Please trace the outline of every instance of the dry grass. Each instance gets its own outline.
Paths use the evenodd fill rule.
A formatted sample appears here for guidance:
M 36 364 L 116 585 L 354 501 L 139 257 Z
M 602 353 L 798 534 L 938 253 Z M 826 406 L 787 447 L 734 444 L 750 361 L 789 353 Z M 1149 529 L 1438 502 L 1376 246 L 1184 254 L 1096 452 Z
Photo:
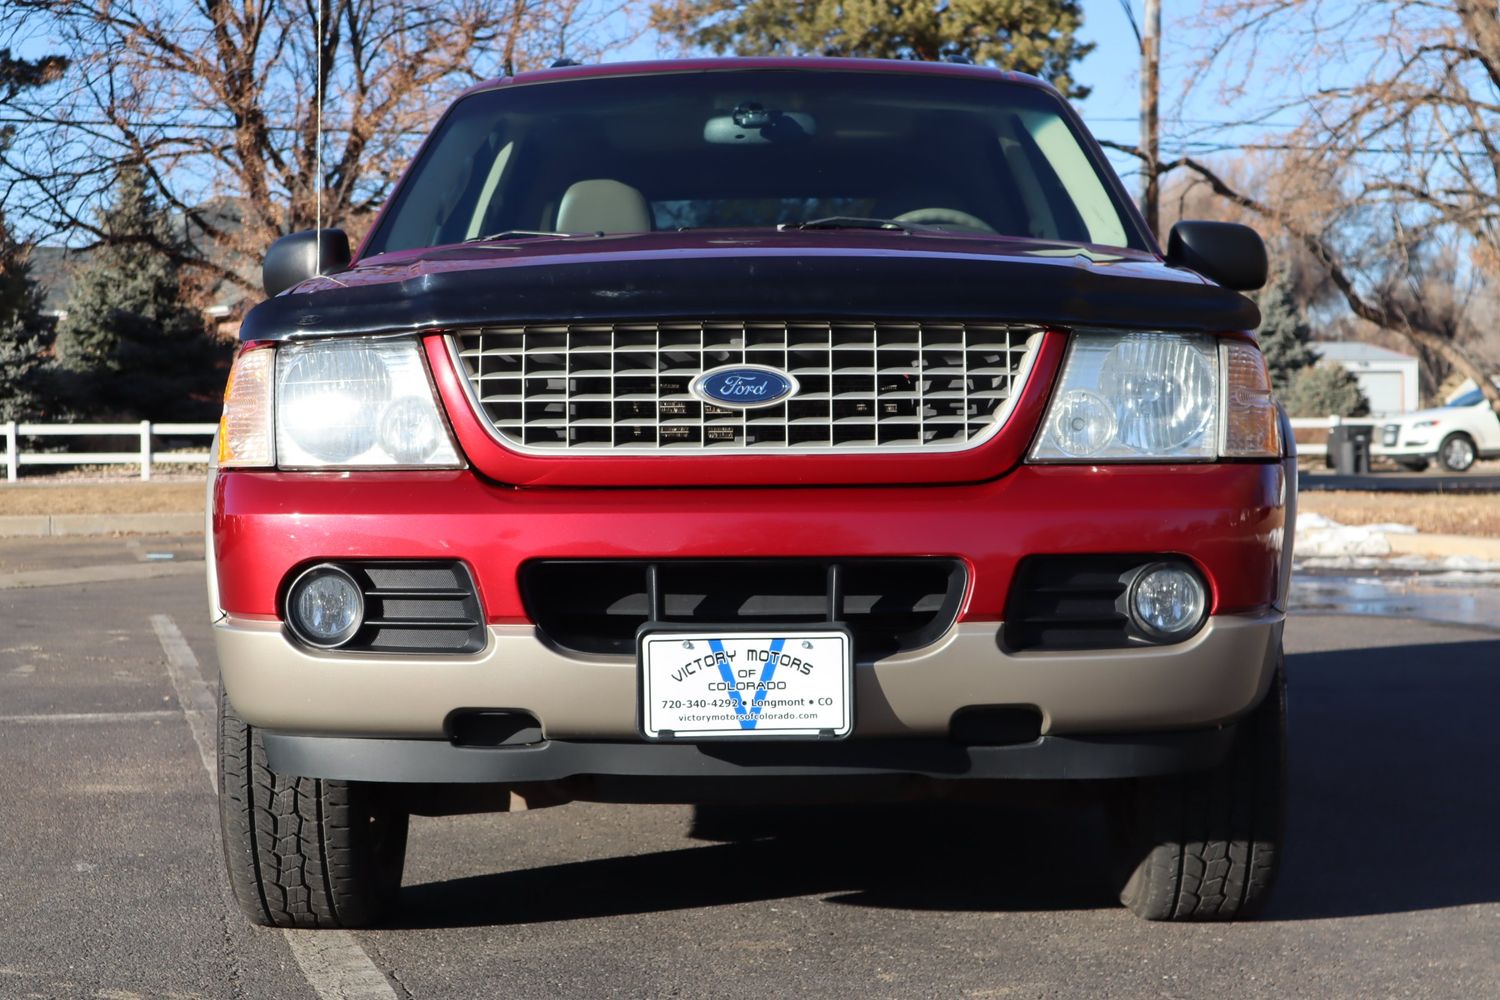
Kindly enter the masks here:
M 204 483 L 200 480 L 180 480 L 169 482 L 140 482 L 82 483 L 62 481 L 37 485 L 0 483 L 0 515 L 105 514 L 201 512 L 204 508 Z
M 1319 514 L 1341 523 L 1354 525 L 1396 523 L 1414 525 L 1420 532 L 1500 537 L 1500 497 L 1492 494 L 1420 494 L 1318 491 L 1300 493 L 1299 510 Z

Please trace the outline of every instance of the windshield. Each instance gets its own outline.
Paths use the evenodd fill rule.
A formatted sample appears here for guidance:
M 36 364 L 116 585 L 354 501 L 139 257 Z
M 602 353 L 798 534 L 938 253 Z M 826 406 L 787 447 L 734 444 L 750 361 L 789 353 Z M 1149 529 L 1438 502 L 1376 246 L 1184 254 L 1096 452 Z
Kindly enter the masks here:
M 1036 87 L 982 79 L 837 71 L 732 70 L 585 79 L 497 88 L 463 98 L 442 120 L 365 249 L 367 255 L 495 237 L 795 225 L 821 220 L 821 228 L 871 227 L 872 220 L 895 220 L 897 226 L 1145 249 L 1106 178 L 1107 169 L 1081 142 L 1057 97 Z
M 1445 405 L 1450 408 L 1461 407 L 1469 407 L 1478 404 L 1483 398 L 1482 392 L 1476 388 L 1457 397 Z

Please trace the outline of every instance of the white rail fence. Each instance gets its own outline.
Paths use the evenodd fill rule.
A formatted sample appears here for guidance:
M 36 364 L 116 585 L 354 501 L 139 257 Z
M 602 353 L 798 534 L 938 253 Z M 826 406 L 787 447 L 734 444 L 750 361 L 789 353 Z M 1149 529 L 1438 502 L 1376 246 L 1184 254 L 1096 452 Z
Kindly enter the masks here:
M 79 465 L 116 464 L 139 465 L 141 480 L 150 480 L 153 465 L 207 463 L 208 451 L 156 453 L 153 439 L 158 436 L 199 436 L 211 438 L 218 426 L 212 423 L 156 423 L 142 421 L 138 423 L 104 423 L 40 424 L 9 422 L 2 424 L 5 449 L 3 455 L 7 481 L 16 482 L 22 465 Z M 20 439 L 63 436 L 123 436 L 136 438 L 137 450 L 114 452 L 27 452 L 20 449 Z M 1294 429 L 1330 430 L 1344 422 L 1339 416 L 1323 418 L 1294 418 L 1290 421 Z M 1298 444 L 1299 454 L 1310 455 L 1327 455 L 1326 442 L 1307 442 Z
M 180 437 L 191 436 L 211 437 L 217 430 L 217 423 L 154 423 L 146 420 L 135 423 L 92 423 L 48 424 L 18 423 L 13 421 L 0 424 L 4 441 L 3 458 L 8 482 L 17 482 L 21 465 L 83 465 L 114 464 L 139 465 L 141 480 L 151 480 L 153 465 L 206 463 L 210 457 L 208 451 L 156 453 L 153 439 L 158 436 Z M 22 440 L 30 438 L 119 436 L 136 438 L 137 450 L 113 452 L 26 452 L 20 447 Z

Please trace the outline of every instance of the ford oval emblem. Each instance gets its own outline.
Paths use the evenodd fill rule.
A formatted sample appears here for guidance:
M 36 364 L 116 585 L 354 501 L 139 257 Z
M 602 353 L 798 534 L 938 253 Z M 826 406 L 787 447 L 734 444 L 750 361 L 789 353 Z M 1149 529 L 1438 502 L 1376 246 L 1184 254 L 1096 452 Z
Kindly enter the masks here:
M 784 401 L 798 392 L 799 386 L 795 378 L 789 374 L 770 367 L 757 365 L 730 365 L 712 369 L 695 377 L 690 384 L 689 391 L 700 399 L 717 406 L 735 409 L 749 409 L 768 406 Z

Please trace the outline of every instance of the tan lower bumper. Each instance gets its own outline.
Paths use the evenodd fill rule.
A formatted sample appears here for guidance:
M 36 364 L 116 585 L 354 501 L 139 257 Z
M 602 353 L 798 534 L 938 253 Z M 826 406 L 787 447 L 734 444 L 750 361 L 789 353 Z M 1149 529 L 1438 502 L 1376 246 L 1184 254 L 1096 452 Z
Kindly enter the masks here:
M 856 668 L 856 737 L 946 735 L 953 712 L 970 705 L 1035 705 L 1043 714 L 1043 732 L 1056 735 L 1199 727 L 1234 718 L 1257 704 L 1269 685 L 1283 624 L 1282 615 L 1214 617 L 1192 640 L 1173 646 L 1103 651 L 1006 654 L 999 645 L 997 623 L 960 623 L 934 645 Z M 490 708 L 528 711 L 539 719 L 550 739 L 636 739 L 636 667 L 624 658 L 584 659 L 560 653 L 539 640 L 531 626 L 493 626 L 486 650 L 466 657 L 324 654 L 295 645 L 276 623 L 228 618 L 214 625 L 223 682 L 236 709 L 251 724 L 282 731 L 324 735 L 440 737 L 445 717 L 455 709 Z

